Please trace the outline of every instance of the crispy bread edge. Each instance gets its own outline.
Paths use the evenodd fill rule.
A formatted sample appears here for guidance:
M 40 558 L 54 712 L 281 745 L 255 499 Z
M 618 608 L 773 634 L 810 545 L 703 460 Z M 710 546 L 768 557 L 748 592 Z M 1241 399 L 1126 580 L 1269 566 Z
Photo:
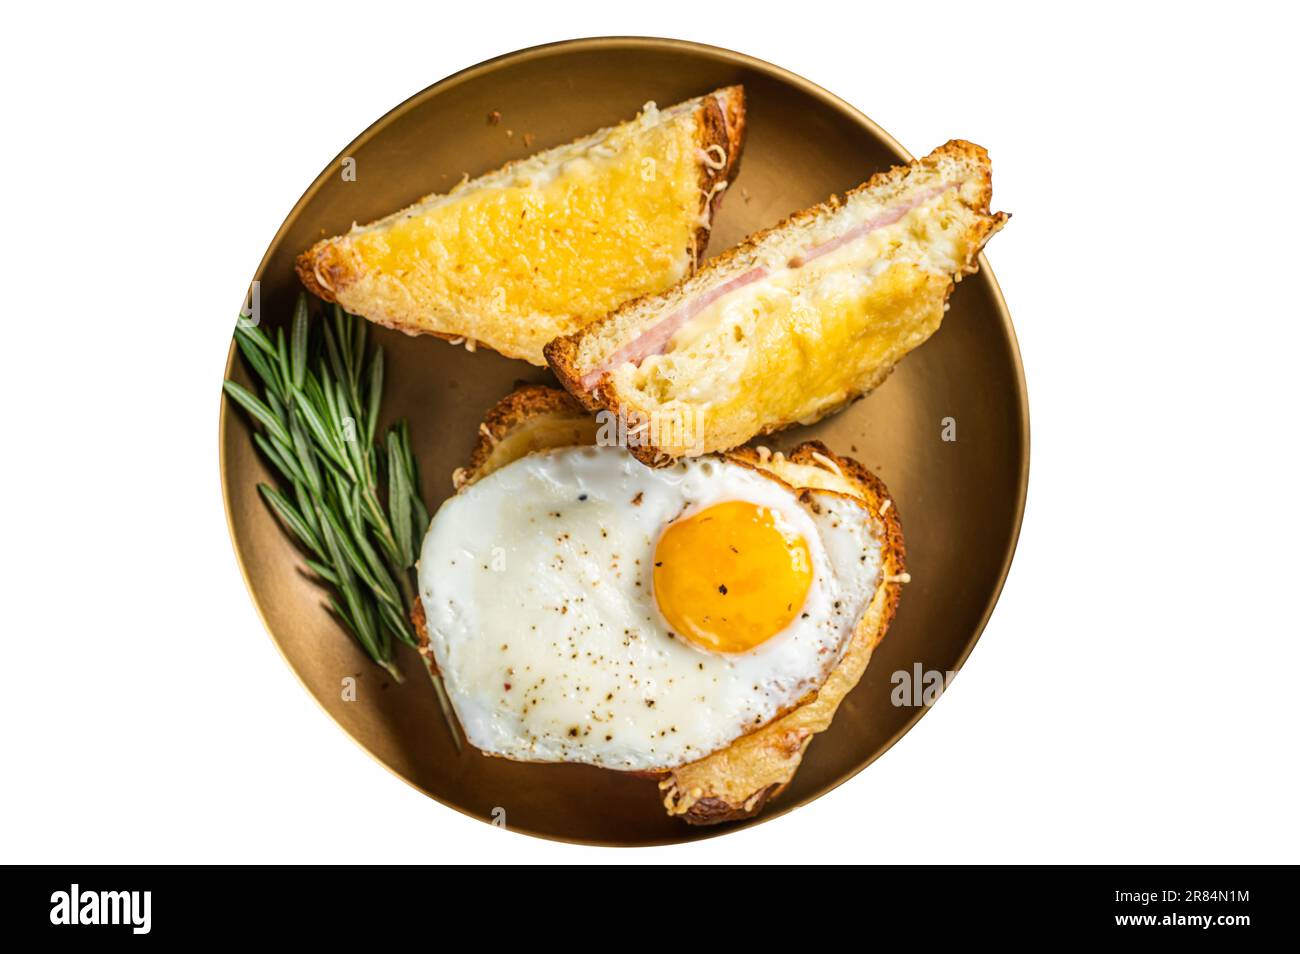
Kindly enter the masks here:
M 702 222 L 693 235 L 691 273 L 700 267 L 711 235 L 713 222 L 728 187 L 738 173 L 745 140 L 746 122 L 746 105 L 743 87 L 739 84 L 719 89 L 704 97 L 703 110 L 698 122 L 699 140 L 698 146 L 704 156 L 709 156 L 713 148 L 720 147 L 725 151 L 723 165 L 715 170 L 702 160 L 697 167 L 701 170 L 699 214 Z M 727 183 L 719 190 L 718 183 Z
M 826 468 L 828 460 L 852 486 L 880 521 L 883 533 L 881 581 L 845 655 L 814 700 L 733 743 L 728 748 L 666 774 L 660 785 L 667 811 L 692 825 L 710 825 L 752 817 L 789 785 L 813 736 L 827 729 L 841 701 L 860 679 L 874 650 L 886 634 L 896 612 L 906 571 L 906 553 L 898 510 L 883 482 L 855 459 L 836 456 L 818 441 L 801 444 L 787 456 L 792 463 Z M 739 761 L 765 768 L 748 789 L 740 792 L 728 791 Z M 727 457 L 765 467 L 765 454 L 748 446 L 732 452 Z

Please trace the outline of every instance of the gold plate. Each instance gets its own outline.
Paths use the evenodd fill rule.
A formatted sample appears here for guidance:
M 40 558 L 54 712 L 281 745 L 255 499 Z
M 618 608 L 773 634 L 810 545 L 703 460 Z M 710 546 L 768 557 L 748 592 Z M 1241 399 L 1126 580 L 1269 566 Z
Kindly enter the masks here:
M 299 287 L 293 257 L 322 237 L 342 233 L 354 222 L 368 222 L 460 180 L 629 117 L 650 99 L 664 106 L 734 82 L 745 85 L 750 125 L 740 171 L 715 222 L 709 251 L 714 255 L 754 231 L 911 156 L 856 109 L 806 80 L 746 55 L 682 41 L 646 38 L 602 38 L 564 42 L 516 52 L 464 70 L 420 92 L 376 122 L 330 163 L 293 208 L 258 267 L 263 321 L 271 327 L 288 320 Z M 1020 528 L 1028 477 L 1028 411 L 1022 369 L 1010 317 L 986 261 L 978 274 L 959 285 L 940 332 L 908 358 L 877 392 L 817 426 L 789 431 L 766 443 L 783 449 L 812 436 L 866 464 L 886 481 L 901 511 L 912 580 L 904 589 L 897 618 L 858 687 L 845 700 L 829 730 L 814 740 L 794 781 L 756 820 L 762 821 L 815 798 L 860 771 L 906 732 L 926 709 L 892 705 L 893 672 L 958 670 L 979 637 L 1006 577 Z M 400 646 L 401 686 L 372 665 L 324 608 L 325 596 L 255 490 L 273 475 L 251 443 L 247 419 L 223 400 L 219 427 L 223 489 L 234 547 L 253 600 L 285 658 L 323 708 L 378 761 L 431 797 L 487 821 L 502 817 L 508 828 L 536 835 L 590 843 L 637 845 L 678 842 L 734 830 L 755 821 L 695 829 L 665 815 L 654 782 L 584 766 L 519 764 L 453 748 L 417 654 Z M 482 414 L 518 380 L 553 383 L 549 372 L 492 354 L 371 328 L 385 348 L 388 367 L 384 411 L 408 419 L 431 513 L 452 490 L 451 472 L 468 460 Z M 226 373 L 247 386 L 251 378 L 232 348 Z M 343 701 L 342 679 L 357 677 L 357 701 Z M 957 441 L 941 440 L 942 420 L 955 418 Z M 355 159 L 355 182 L 339 174 L 344 157 Z

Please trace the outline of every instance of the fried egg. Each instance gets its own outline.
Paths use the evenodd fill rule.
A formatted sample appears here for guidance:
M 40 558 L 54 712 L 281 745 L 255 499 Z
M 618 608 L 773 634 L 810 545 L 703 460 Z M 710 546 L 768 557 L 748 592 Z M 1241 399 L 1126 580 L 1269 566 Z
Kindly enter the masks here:
M 623 770 L 662 771 L 703 758 L 813 697 L 841 657 L 880 580 L 881 532 L 865 503 L 827 490 L 795 490 L 769 474 L 726 458 L 699 458 L 652 470 L 618 447 L 571 447 L 526 456 L 476 482 L 441 505 L 422 545 L 418 581 L 433 654 L 468 742 L 486 753 L 524 761 L 575 762 Z

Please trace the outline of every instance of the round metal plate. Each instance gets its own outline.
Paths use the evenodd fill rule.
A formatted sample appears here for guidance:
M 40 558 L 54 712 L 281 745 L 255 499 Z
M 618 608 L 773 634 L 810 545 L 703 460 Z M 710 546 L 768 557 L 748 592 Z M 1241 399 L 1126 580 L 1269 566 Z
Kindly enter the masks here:
M 261 315 L 270 328 L 287 320 L 299 290 L 292 259 L 315 241 L 393 211 L 459 180 L 632 116 L 648 100 L 667 105 L 724 85 L 745 84 L 750 129 L 739 174 L 717 217 L 709 251 L 714 254 L 792 212 L 856 185 L 873 173 L 911 156 L 857 110 L 799 76 L 739 53 L 680 41 L 644 38 L 606 38 L 565 42 L 516 52 L 465 70 L 424 90 L 376 122 L 332 161 L 300 199 L 274 238 L 255 276 L 261 283 Z M 1022 369 L 1009 315 L 986 262 L 958 287 L 940 332 L 906 359 L 878 391 L 819 425 L 786 432 L 765 442 L 777 449 L 814 437 L 865 464 L 885 479 L 901 512 L 911 575 L 896 620 L 858 687 L 845 699 L 830 730 L 814 740 L 794 781 L 756 820 L 764 820 L 815 798 L 860 771 L 906 732 L 926 709 L 892 704 L 893 672 L 958 670 L 986 623 L 1009 568 L 1023 512 L 1028 476 L 1028 412 Z M 329 715 L 381 763 L 431 797 L 486 821 L 502 814 L 510 829 L 563 840 L 632 845 L 678 842 L 733 830 L 752 821 L 700 830 L 666 816 L 653 781 L 581 766 L 520 764 L 453 749 L 417 655 L 402 647 L 399 662 L 408 679 L 400 686 L 371 664 L 325 608 L 324 593 L 257 494 L 256 484 L 274 478 L 251 444 L 247 419 L 223 401 L 220 423 L 221 468 L 230 532 L 252 599 L 289 664 Z M 385 347 L 388 367 L 385 413 L 409 420 L 431 512 L 452 490 L 450 474 L 467 460 L 484 412 L 518 380 L 552 382 L 548 372 L 492 354 L 371 328 Z M 250 377 L 232 349 L 226 374 L 247 385 Z M 344 701 L 341 685 L 347 675 L 357 678 L 357 701 Z M 355 159 L 355 182 L 339 175 L 342 157 Z M 943 419 L 955 419 L 957 441 L 942 440 Z

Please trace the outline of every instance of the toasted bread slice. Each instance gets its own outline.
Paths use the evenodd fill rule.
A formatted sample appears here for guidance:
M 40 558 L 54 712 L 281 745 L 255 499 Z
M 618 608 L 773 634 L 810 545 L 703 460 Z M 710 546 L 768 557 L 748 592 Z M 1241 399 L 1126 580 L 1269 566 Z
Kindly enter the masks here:
M 310 291 L 374 322 L 415 334 L 431 334 L 489 348 L 543 366 L 543 345 L 556 336 L 574 332 L 629 299 L 668 288 L 694 271 L 701 259 L 716 207 L 738 167 L 745 126 L 743 89 L 734 85 L 660 111 L 650 102 L 636 119 L 510 164 L 363 227 L 318 243 L 297 259 L 297 273 Z
M 841 700 L 857 683 L 892 620 L 906 575 L 904 546 L 898 512 L 882 482 L 856 461 L 835 456 L 819 443 L 809 441 L 787 456 L 760 448 L 743 448 L 728 455 L 730 460 L 767 471 L 797 489 L 808 488 L 843 493 L 865 502 L 876 520 L 882 544 L 881 580 L 839 663 L 813 698 L 754 732 L 697 761 L 657 777 L 667 811 L 691 824 L 710 824 L 752 816 L 791 781 L 813 736 L 827 729 Z M 596 424 L 577 402 L 561 391 L 538 385 L 520 385 L 489 412 L 468 468 L 458 469 L 453 480 L 458 490 L 531 451 L 596 442 Z M 421 601 L 417 600 L 411 610 L 426 665 L 434 667 Z
M 616 412 L 634 438 L 629 449 L 649 464 L 724 450 L 795 423 L 811 423 L 878 386 L 902 357 L 926 340 L 939 326 L 955 282 L 976 271 L 980 249 L 1009 216 L 990 213 L 991 165 L 984 148 L 954 140 L 919 161 L 878 174 L 848 194 L 796 214 L 706 263 L 696 274 L 668 291 L 629 302 L 599 321 L 547 345 L 547 359 L 564 386 L 588 408 Z

